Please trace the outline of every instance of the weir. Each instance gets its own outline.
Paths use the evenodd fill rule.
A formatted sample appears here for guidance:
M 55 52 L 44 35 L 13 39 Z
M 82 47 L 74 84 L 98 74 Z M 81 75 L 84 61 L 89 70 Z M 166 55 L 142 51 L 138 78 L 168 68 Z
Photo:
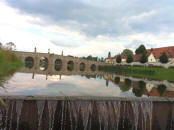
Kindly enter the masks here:
M 2 97 L 6 103 L 6 107 L 1 105 L 0 109 L 1 113 L 0 115 L 1 123 L 0 129 L 9 129 L 30 130 L 28 129 L 37 130 L 161 130 L 174 130 L 174 105 L 173 101 L 169 101 L 169 99 L 165 99 L 161 98 L 161 100 L 155 98 L 149 99 L 139 98 L 123 99 L 119 98 L 89 97 L 50 97 L 46 99 L 43 97 L 24 97 L 20 96 L 18 97 Z

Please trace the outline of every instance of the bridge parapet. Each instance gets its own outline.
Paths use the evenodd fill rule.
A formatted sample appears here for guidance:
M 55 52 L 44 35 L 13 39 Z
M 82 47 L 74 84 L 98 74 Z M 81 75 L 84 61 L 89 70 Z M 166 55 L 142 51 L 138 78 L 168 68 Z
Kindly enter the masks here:
M 47 69 L 43 71 L 48 71 L 50 72 L 55 70 L 55 61 L 57 60 L 61 61 L 61 70 L 67 70 L 67 69 L 70 65 L 67 63 L 71 63 L 72 66 L 73 64 L 73 71 L 81 71 L 80 69 L 80 65 L 84 64 L 85 69 L 83 70 L 88 71 L 95 71 L 97 70 L 99 65 L 104 65 L 105 63 L 94 61 L 87 60 L 80 58 L 67 56 L 59 55 L 52 53 L 46 53 L 32 52 L 28 52 L 14 51 L 14 52 L 19 59 L 21 59 L 22 62 L 26 64 L 26 60 L 29 56 L 31 60 L 32 58 L 33 60 L 33 67 L 29 69 L 33 70 L 32 69 L 38 70 L 39 69 L 41 64 L 41 60 L 45 58 L 45 63 L 47 60 Z M 95 70 L 90 70 L 93 69 Z

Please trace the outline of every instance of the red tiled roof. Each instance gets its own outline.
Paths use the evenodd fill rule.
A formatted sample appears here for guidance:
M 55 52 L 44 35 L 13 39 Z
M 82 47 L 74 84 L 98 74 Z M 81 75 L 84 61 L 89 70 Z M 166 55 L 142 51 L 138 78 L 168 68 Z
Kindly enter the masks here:
M 160 59 L 159 58 L 162 54 L 164 51 L 169 58 L 174 58 L 174 46 L 169 46 L 171 47 L 167 47 L 159 48 L 149 49 L 147 50 L 147 54 L 150 55 L 152 53 L 156 59 Z
M 123 55 L 124 54 L 121 54 L 117 55 L 113 57 L 108 57 L 105 59 L 115 59 L 120 55 L 122 59 L 127 59 L 127 56 Z
M 115 59 L 120 55 L 122 59 L 127 59 L 127 56 L 123 55 L 124 54 L 120 54 L 115 56 L 114 55 Z
M 138 54 L 133 56 L 133 61 L 135 62 L 139 62 L 141 58 L 142 54 Z

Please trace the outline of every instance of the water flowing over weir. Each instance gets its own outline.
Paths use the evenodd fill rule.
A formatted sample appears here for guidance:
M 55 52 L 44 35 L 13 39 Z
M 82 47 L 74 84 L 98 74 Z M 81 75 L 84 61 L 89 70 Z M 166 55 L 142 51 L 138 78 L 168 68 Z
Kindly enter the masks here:
M 17 99 L 13 100 L 9 99 L 4 99 L 6 106 L 0 105 L 0 129 L 9 130 L 174 130 L 174 106 L 173 102 L 169 101 L 162 102 L 156 101 L 138 101 L 134 100 L 130 101 L 114 100 L 80 100 L 27 100 Z

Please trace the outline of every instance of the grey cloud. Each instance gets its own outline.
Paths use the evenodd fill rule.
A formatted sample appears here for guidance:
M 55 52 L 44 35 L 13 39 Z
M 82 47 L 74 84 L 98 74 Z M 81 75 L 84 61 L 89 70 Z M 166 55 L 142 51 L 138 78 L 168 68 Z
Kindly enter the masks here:
M 157 33 L 163 29 L 166 29 L 163 31 L 169 31 L 174 32 L 174 15 L 172 12 L 174 11 L 173 7 L 174 3 L 173 1 L 159 0 L 148 0 L 144 1 L 136 0 L 123 0 L 117 1 L 111 0 L 110 3 L 102 1 L 104 3 L 98 2 L 88 2 L 84 0 L 36 0 L 6 0 L 9 5 L 15 8 L 17 8 L 26 13 L 39 16 L 48 24 L 54 24 L 75 30 L 89 36 L 95 37 L 99 35 L 109 35 L 115 37 L 120 35 L 124 35 L 136 32 L 146 32 Z M 143 23 L 139 23 L 135 21 L 135 22 L 130 21 L 131 16 L 137 16 L 149 12 L 155 10 L 157 13 L 147 19 L 142 18 Z
M 144 44 L 147 49 L 152 48 L 156 48 L 155 44 L 154 44 L 140 40 L 133 40 L 133 41 L 127 44 L 126 43 L 126 48 L 130 48 L 131 50 L 131 48 L 135 49 L 139 47 L 139 46 L 143 44 L 143 46 Z
M 60 41 L 56 40 L 52 40 L 51 42 L 55 45 L 58 46 L 70 48 L 79 47 L 80 45 L 80 44 L 73 42 Z

